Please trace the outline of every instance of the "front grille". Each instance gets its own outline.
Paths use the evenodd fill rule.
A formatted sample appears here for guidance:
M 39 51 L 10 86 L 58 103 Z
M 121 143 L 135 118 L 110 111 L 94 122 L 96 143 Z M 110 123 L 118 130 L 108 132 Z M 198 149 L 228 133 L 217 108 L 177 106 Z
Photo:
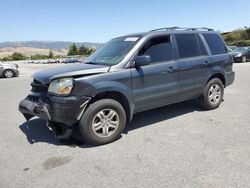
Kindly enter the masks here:
M 32 88 L 31 91 L 33 92 L 42 93 L 46 93 L 48 90 L 48 85 L 43 84 L 40 82 L 34 79 L 32 83 L 31 84 Z

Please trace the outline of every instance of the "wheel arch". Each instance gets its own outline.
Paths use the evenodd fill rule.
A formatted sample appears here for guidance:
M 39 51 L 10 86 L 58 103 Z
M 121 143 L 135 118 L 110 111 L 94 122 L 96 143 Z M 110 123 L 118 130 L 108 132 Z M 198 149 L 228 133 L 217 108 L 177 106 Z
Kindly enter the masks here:
M 219 72 L 211 74 L 209 78 L 206 83 L 207 84 L 211 79 L 216 78 L 220 79 L 222 82 L 225 88 L 226 86 L 226 79 L 224 73 Z
M 128 98 L 123 92 L 115 90 L 104 90 L 97 93 L 90 99 L 90 100 L 87 106 L 86 105 L 86 109 L 92 104 L 97 101 L 103 99 L 112 99 L 120 103 L 123 107 L 126 113 L 126 119 L 130 121 L 132 120 L 133 114 L 134 109 L 132 104 L 131 103 L 131 99 Z

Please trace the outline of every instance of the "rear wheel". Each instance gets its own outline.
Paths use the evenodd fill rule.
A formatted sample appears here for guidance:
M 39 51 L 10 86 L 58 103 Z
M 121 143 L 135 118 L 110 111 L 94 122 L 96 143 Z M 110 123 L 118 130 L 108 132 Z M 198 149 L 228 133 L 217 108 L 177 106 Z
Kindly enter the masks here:
M 3 73 L 5 78 L 12 78 L 14 76 L 14 72 L 11 70 L 5 70 L 4 73 Z
M 79 125 L 81 133 L 85 141 L 91 144 L 96 145 L 100 145 L 104 144 L 109 143 L 117 139 L 121 134 L 125 127 L 126 121 L 126 114 L 124 109 L 120 103 L 114 100 L 110 99 L 103 99 L 98 101 L 97 101 L 89 106 L 82 117 Z
M 200 98 L 200 105 L 204 108 L 208 110 L 211 110 L 217 108 L 221 103 L 223 99 L 224 93 L 224 86 L 221 80 L 217 78 L 213 78 L 207 83 L 205 88 L 204 89 L 202 96 Z

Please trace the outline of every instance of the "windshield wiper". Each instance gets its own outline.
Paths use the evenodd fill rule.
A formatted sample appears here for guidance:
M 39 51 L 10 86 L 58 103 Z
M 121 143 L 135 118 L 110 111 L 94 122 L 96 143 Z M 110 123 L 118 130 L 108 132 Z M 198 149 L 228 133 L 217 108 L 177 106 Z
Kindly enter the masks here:
M 107 66 L 111 66 L 113 65 L 106 63 L 94 62 L 88 61 L 90 62 L 83 62 L 83 63 L 87 64 L 100 65 Z
M 89 64 L 100 64 L 98 62 L 94 62 L 88 61 L 90 62 L 84 62 L 82 63 Z

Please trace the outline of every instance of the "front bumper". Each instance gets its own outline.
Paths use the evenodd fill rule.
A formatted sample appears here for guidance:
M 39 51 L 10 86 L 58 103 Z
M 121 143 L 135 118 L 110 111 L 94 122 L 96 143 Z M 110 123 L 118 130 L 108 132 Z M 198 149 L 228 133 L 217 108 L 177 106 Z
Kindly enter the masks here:
M 15 75 L 17 78 L 19 75 L 19 70 L 18 69 L 14 69 Z
M 242 56 L 239 56 L 235 57 L 234 55 L 233 60 L 235 62 L 241 62 L 242 60 Z
M 36 93 L 32 93 L 19 103 L 19 111 L 23 114 L 26 119 L 27 120 L 28 120 L 35 116 L 45 119 L 51 122 L 54 122 L 64 124 L 68 126 L 72 126 L 76 124 L 80 119 L 90 99 L 90 97 L 80 96 L 82 97 L 74 96 L 64 97 L 54 96 L 50 96 Z

